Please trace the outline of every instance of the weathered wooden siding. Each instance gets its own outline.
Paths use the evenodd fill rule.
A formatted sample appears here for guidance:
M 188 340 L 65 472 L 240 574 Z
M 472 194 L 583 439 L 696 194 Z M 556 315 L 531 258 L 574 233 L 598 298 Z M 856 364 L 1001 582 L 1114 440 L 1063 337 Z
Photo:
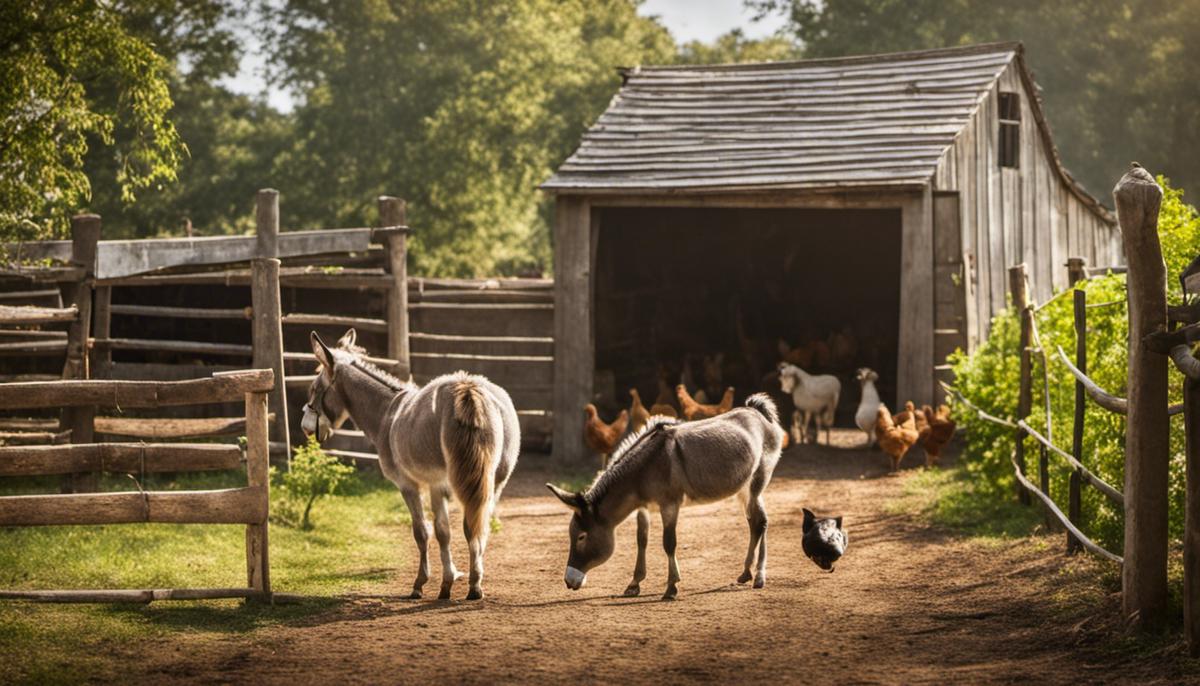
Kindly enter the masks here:
M 1085 204 L 1062 177 L 1042 134 L 1018 62 L 1011 63 L 992 86 L 981 98 L 978 110 L 944 154 L 934 176 L 934 191 L 957 191 L 960 195 L 960 212 L 965 269 L 969 279 L 961 285 L 968 312 L 962 314 L 968 323 L 967 340 L 972 348 L 987 335 L 992 317 L 1007 305 L 1006 269 L 1021 261 L 1028 263 L 1032 298 L 1041 302 L 1067 285 L 1065 262 L 1071 256 L 1084 256 L 1093 267 L 1121 264 L 1118 229 Z M 1018 92 L 1021 104 L 1020 157 L 1018 168 L 1000 168 L 998 156 L 999 121 L 998 92 Z

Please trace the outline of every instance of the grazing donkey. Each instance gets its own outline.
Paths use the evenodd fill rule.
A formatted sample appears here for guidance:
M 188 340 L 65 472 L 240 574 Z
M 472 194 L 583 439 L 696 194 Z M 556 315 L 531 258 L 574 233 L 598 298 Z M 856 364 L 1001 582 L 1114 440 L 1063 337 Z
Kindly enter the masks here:
M 324 442 L 349 416 L 377 448 L 383 474 L 398 486 L 411 514 L 413 535 L 420 554 L 419 568 L 410 598 L 420 598 L 430 572 L 427 548 L 429 533 L 419 488 L 427 487 L 443 566 L 440 599 L 449 599 L 453 582 L 461 577 L 451 558 L 447 500 L 451 493 L 463 504 L 463 532 L 469 543 L 470 569 L 468 600 L 482 599 L 483 558 L 493 510 L 516 463 L 520 444 L 518 417 L 507 392 L 483 377 L 459 372 L 438 377 L 422 387 L 395 378 L 367 362 L 355 343 L 356 333 L 352 328 L 332 350 L 312 331 L 312 348 L 320 367 L 303 409 L 302 430 Z
M 586 492 L 570 493 L 547 483 L 551 491 L 574 512 L 569 525 L 570 543 L 565 580 L 568 589 L 577 590 L 585 584 L 587 571 L 607 561 L 614 549 L 614 528 L 638 509 L 638 564 L 626 595 L 637 595 L 645 575 L 645 549 L 649 519 L 644 508 L 655 505 L 660 510 L 664 528 L 663 545 L 670 565 L 665 600 L 675 599 L 680 576 L 676 556 L 676 526 L 679 509 L 684 502 L 709 502 L 737 494 L 742 500 L 750 530 L 749 547 L 739 584 L 754 580 L 754 588 L 763 588 L 766 578 L 766 539 L 767 517 L 762 496 L 779 458 L 784 438 L 775 405 L 766 394 L 756 394 L 747 399 L 746 406 L 716 417 L 686 424 L 665 418 L 655 418 L 618 448 L 611 462 Z M 756 572 L 751 572 L 756 547 L 758 551 Z

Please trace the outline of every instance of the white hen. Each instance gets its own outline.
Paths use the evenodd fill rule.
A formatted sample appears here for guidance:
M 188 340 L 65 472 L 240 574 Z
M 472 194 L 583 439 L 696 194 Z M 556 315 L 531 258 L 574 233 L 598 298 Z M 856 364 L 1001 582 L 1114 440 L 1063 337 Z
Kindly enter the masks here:
M 869 447 L 877 442 L 874 430 L 878 408 L 881 403 L 875 384 L 878 379 L 878 374 L 869 368 L 861 368 L 857 370 L 856 377 L 861 387 L 861 400 L 855 414 L 856 425 L 867 434 Z

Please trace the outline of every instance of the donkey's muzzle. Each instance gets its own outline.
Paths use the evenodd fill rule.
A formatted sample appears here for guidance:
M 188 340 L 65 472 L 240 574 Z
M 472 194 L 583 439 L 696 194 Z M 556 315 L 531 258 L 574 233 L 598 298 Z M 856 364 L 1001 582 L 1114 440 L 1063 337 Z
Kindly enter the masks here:
M 579 570 L 573 567 L 568 566 L 564 578 L 567 588 L 571 590 L 579 590 L 586 582 L 586 573 Z

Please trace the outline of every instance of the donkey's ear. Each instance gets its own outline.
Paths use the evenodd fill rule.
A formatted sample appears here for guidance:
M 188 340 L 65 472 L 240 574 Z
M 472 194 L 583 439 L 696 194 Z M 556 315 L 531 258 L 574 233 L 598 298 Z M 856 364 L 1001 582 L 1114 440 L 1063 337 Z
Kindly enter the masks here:
M 348 350 L 352 349 L 355 345 L 356 341 L 356 331 L 354 328 L 350 328 L 339 340 L 337 345 L 340 348 Z
M 321 365 L 327 369 L 332 371 L 335 359 L 332 352 L 315 331 L 310 332 L 310 340 L 312 347 L 313 354 Z
M 804 516 L 802 528 L 803 533 L 806 533 L 814 526 L 816 517 L 815 517 L 814 513 L 806 508 L 802 508 L 803 514 Z
M 566 505 L 577 512 L 582 513 L 586 508 L 586 502 L 581 493 L 572 493 L 547 482 L 546 486 L 556 497 Z
M 842 529 L 843 523 L 843 517 L 839 515 L 835 519 L 836 525 L 838 529 Z

